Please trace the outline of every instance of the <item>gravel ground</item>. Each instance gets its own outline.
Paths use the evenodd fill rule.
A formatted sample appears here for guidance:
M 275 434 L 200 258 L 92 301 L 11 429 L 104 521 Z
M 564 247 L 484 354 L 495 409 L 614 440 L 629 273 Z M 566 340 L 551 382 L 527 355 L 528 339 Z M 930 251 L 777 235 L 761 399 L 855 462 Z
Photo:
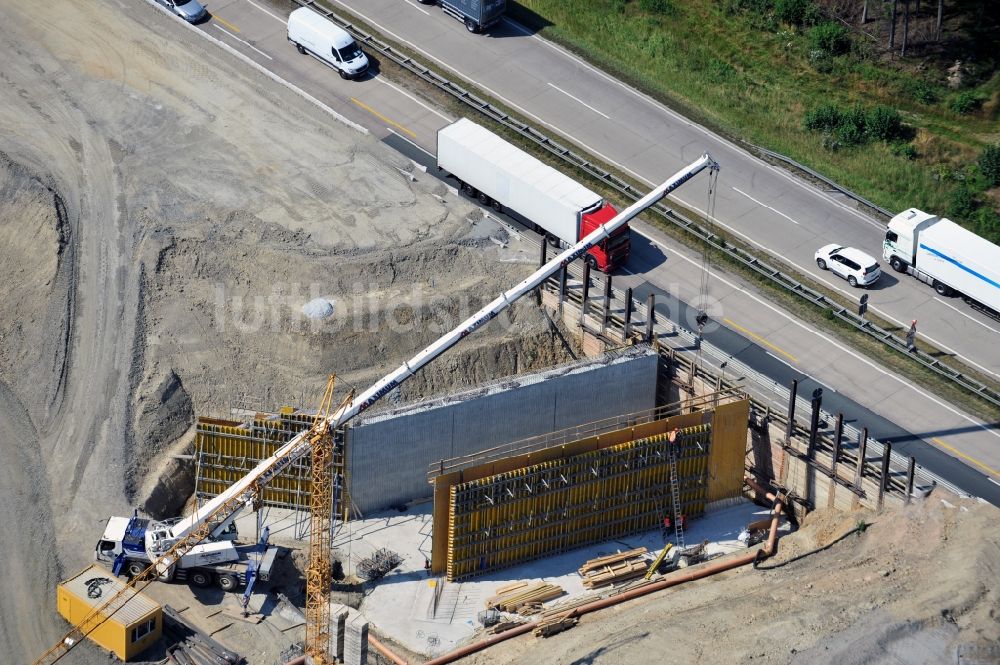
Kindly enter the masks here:
M 772 570 L 739 569 L 670 589 L 581 618 L 579 626 L 550 638 L 519 637 L 476 655 L 467 662 L 478 665 L 494 665 L 533 662 L 559 664 L 609 664 L 654 662 L 663 663 L 746 663 L 808 665 L 938 665 L 946 663 L 993 664 L 1000 662 L 1000 588 L 994 583 L 1000 573 L 1000 533 L 995 529 L 1000 513 L 993 505 L 937 494 L 904 508 L 876 515 L 822 510 L 809 515 L 800 531 L 779 540 L 778 555 L 760 567 L 765 568 L 825 545 L 854 528 L 860 519 L 872 523 L 862 535 L 853 535 L 823 551 Z
M 339 373 L 341 387 L 363 387 L 531 270 L 531 260 L 488 239 L 503 234 L 402 157 L 331 117 L 142 1 L 83 0 L 57 3 L 0 3 L 0 367 L 0 495 L 4 503 L 0 552 L 8 571 L 0 619 L 0 650 L 6 663 L 30 662 L 67 629 L 54 609 L 54 584 L 88 563 L 101 524 L 110 514 L 128 515 L 153 473 L 179 471 L 157 453 L 183 445 L 195 412 L 225 416 L 233 402 L 254 399 L 261 406 L 314 404 L 330 371 Z M 526 302 L 451 353 L 395 398 L 414 397 L 567 359 L 570 351 L 543 314 Z M 334 301 L 334 317 L 314 325 L 301 314 L 302 305 L 318 296 Z M 107 656 L 88 644 L 75 650 L 71 662 L 106 662 Z

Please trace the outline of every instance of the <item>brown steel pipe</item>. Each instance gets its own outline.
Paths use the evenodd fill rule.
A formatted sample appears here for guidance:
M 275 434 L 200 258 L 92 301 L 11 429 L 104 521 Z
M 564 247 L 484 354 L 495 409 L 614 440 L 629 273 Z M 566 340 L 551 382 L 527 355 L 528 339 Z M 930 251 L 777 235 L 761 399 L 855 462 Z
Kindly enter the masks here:
M 493 636 L 485 640 L 464 646 L 448 653 L 426 662 L 424 665 L 440 665 L 453 662 L 459 659 L 487 648 L 492 645 L 522 634 L 532 631 L 536 625 L 534 622 L 527 622 L 521 625 Z
M 751 487 L 768 495 L 774 502 L 769 538 L 763 548 L 681 573 L 674 573 L 659 581 L 614 596 L 589 603 L 570 610 L 561 616 L 568 617 L 576 617 L 622 603 L 660 590 L 736 568 L 753 562 L 759 558 L 771 557 L 776 552 L 777 531 L 783 507 L 782 500 L 753 483 Z M 450 663 L 487 648 L 492 645 L 533 630 L 536 624 L 532 621 L 482 641 L 462 647 L 425 663 L 425 665 L 442 665 Z
M 369 644 L 386 658 L 396 665 L 409 665 L 406 661 L 394 653 L 387 647 L 369 633 L 368 640 Z
M 763 487 L 751 478 L 746 476 L 745 482 L 749 487 L 759 494 L 765 496 L 770 500 L 774 501 L 776 499 L 776 495 Z

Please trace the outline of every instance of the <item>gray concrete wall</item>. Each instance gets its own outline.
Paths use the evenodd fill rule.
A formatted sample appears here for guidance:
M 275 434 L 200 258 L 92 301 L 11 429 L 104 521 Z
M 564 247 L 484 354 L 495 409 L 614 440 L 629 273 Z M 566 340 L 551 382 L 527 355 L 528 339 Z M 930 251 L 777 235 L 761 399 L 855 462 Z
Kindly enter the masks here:
M 427 481 L 428 466 L 436 461 L 478 452 L 518 440 L 611 417 L 655 408 L 657 354 L 647 347 L 635 347 L 597 358 L 582 360 L 537 373 L 510 378 L 455 395 L 364 417 L 348 433 L 349 483 L 352 503 L 363 515 L 418 499 L 430 497 L 432 488 Z

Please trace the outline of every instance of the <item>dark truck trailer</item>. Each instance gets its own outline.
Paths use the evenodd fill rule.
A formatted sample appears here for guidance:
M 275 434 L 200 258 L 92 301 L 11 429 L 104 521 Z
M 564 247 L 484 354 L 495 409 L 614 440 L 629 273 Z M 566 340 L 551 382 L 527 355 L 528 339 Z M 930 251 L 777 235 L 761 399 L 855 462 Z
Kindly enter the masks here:
M 473 33 L 478 33 L 499 21 L 505 12 L 506 8 L 506 0 L 437 0 L 444 12 L 463 22 L 468 30 Z

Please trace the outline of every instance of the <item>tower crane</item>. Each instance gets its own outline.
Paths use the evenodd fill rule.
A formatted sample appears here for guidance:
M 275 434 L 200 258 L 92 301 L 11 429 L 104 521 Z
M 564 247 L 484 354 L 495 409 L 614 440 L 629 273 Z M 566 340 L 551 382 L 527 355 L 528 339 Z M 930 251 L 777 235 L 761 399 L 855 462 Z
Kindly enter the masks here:
M 144 586 L 157 577 L 168 578 L 181 558 L 204 540 L 224 532 L 242 510 L 260 496 L 268 483 L 296 460 L 321 448 L 313 464 L 319 461 L 321 469 L 329 467 L 327 451 L 332 434 L 464 338 L 482 327 L 521 297 L 543 284 L 545 280 L 583 255 L 593 246 L 608 239 L 613 232 L 706 168 L 718 172 L 719 166 L 707 152 L 603 225 L 557 255 L 515 286 L 505 292 L 358 395 L 349 395 L 334 411 L 317 417 L 312 427 L 296 435 L 229 488 L 182 519 L 151 523 L 145 534 L 147 551 L 152 563 L 120 591 L 96 607 L 65 634 L 63 638 L 35 661 L 35 665 L 48 665 L 56 662 L 128 601 L 131 588 Z M 322 606 L 329 604 L 329 572 L 307 571 L 307 608 L 317 608 L 317 612 L 307 613 L 306 652 L 314 665 L 327 665 L 334 662 L 329 653 L 329 611 L 322 612 Z M 332 404 L 332 380 L 328 385 L 320 411 Z M 327 551 L 325 562 L 329 563 L 329 539 L 310 538 Z M 310 564 L 322 564 L 324 552 L 310 553 Z M 313 524 L 330 523 L 318 517 L 313 513 Z

